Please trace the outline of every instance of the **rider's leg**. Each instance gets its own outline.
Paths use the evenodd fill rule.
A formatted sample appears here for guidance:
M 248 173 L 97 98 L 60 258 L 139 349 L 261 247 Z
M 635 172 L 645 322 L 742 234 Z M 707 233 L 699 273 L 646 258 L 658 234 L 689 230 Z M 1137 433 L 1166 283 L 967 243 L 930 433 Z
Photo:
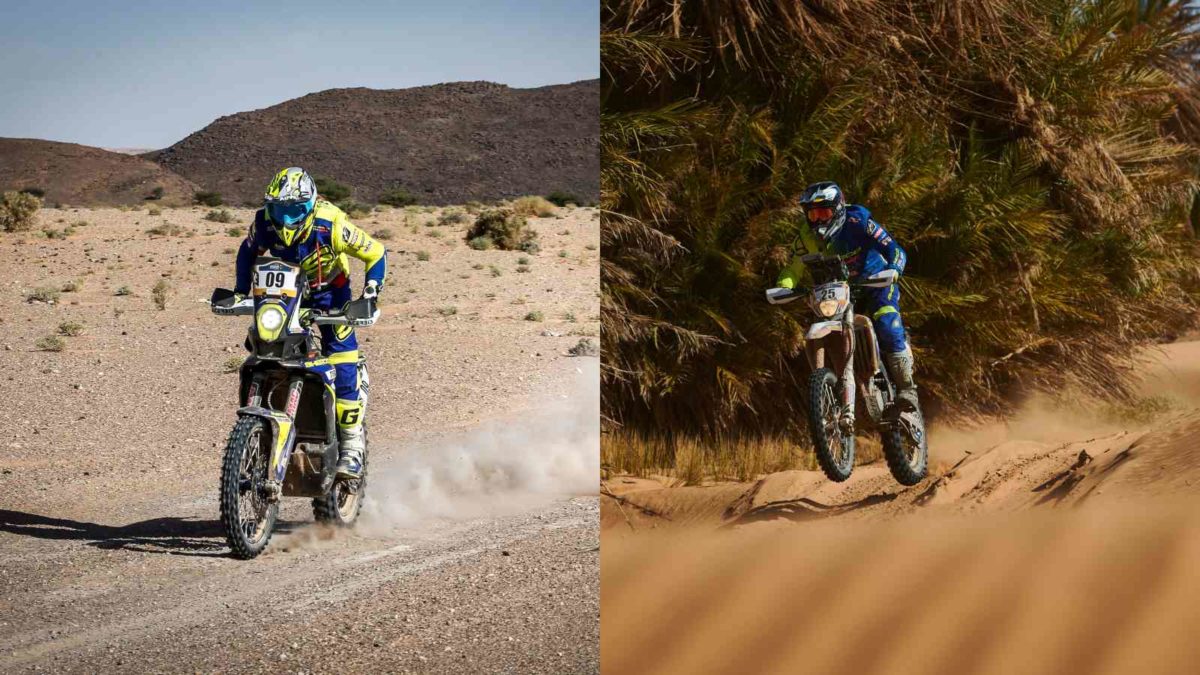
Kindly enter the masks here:
M 897 402 L 901 410 L 913 411 L 919 407 L 915 382 L 913 376 L 913 360 L 899 308 L 900 290 L 895 285 L 888 288 L 876 291 L 873 304 L 872 319 L 889 374 L 897 389 Z
M 337 474 L 353 478 L 361 477 L 364 448 L 362 402 L 360 395 L 357 364 L 358 358 L 358 345 L 353 327 L 323 325 L 321 329 L 323 353 L 334 367 L 336 374 L 335 387 L 336 411 L 340 450 Z M 331 289 L 331 307 L 342 307 L 353 298 L 348 287 Z

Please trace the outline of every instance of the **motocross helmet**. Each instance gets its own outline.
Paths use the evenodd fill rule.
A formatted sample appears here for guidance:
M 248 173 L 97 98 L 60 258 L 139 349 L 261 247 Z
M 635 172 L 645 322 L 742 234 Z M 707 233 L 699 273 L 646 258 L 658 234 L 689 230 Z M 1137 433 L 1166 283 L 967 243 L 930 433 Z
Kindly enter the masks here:
M 835 182 L 825 181 L 812 184 L 807 187 L 800 198 L 800 204 L 804 211 L 809 226 L 826 241 L 832 240 L 843 226 L 846 216 L 846 202 L 843 192 Z
M 267 186 L 264 202 L 268 217 L 275 231 L 285 246 L 291 246 L 307 223 L 315 205 L 317 194 L 315 182 L 301 167 L 289 167 L 279 172 Z

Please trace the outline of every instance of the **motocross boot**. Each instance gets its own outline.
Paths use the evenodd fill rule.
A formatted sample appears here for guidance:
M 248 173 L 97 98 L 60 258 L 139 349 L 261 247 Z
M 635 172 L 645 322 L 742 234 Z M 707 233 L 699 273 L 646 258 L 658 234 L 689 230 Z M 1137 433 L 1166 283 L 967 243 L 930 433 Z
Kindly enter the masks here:
M 357 479 L 362 477 L 364 449 L 365 451 L 363 428 L 361 424 L 356 426 L 344 427 L 339 427 L 340 445 L 340 454 L 337 466 L 337 474 L 339 478 Z
M 913 356 L 910 348 L 906 346 L 904 351 L 886 354 L 885 359 L 889 374 L 897 390 L 895 403 L 898 412 L 913 412 L 917 410 L 919 405 L 915 382 L 913 376 Z

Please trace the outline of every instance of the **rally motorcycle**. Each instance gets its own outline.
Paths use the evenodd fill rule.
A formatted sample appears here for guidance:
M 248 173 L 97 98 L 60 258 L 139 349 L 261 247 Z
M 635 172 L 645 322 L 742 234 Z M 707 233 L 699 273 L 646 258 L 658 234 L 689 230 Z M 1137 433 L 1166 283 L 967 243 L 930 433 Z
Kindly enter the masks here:
M 810 272 L 815 285 L 810 289 L 773 288 L 767 291 L 768 302 L 781 305 L 806 295 L 815 319 L 806 333 L 805 352 L 812 371 L 809 382 L 809 427 L 818 462 L 829 479 L 840 483 L 850 477 L 855 461 L 855 423 L 856 401 L 880 434 L 886 460 L 893 477 L 903 485 L 915 485 L 926 476 L 928 447 L 921 410 L 905 411 L 895 404 L 895 389 L 887 372 L 874 328 L 870 318 L 855 313 L 853 288 L 885 288 L 896 282 L 898 275 L 894 270 L 886 270 L 859 281 L 851 281 L 847 266 L 840 257 L 818 254 L 804 255 L 801 259 Z
M 299 266 L 273 258 L 260 256 L 254 263 L 252 294 L 244 299 L 228 289 L 215 289 L 210 302 L 214 314 L 254 316 L 245 345 L 250 354 L 240 368 L 240 407 L 224 453 L 220 486 L 220 512 L 222 525 L 235 558 L 252 559 L 265 549 L 275 524 L 281 496 L 309 497 L 316 521 L 345 526 L 352 524 L 359 514 L 366 487 L 367 451 L 363 456 L 361 478 L 350 480 L 336 476 L 339 447 L 335 408 L 335 368 L 321 355 L 319 325 L 364 327 L 372 325 L 379 316 L 374 297 L 349 302 L 342 311 L 321 311 L 301 306 L 309 294 L 306 276 Z M 357 363 L 363 415 L 366 411 L 369 383 L 364 357 Z

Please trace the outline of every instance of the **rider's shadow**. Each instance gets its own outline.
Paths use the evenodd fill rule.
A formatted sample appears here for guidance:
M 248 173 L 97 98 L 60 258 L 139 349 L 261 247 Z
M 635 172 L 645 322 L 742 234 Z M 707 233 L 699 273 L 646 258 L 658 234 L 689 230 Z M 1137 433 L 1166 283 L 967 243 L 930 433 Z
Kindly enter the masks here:
M 126 550 L 151 553 L 211 557 L 224 557 L 230 554 L 219 521 L 171 517 L 151 519 L 122 526 L 111 526 L 8 510 L 0 510 L 0 532 L 53 540 L 76 540 L 97 548 L 109 550 Z M 293 529 L 292 524 L 278 520 L 275 527 L 275 533 L 286 533 Z

